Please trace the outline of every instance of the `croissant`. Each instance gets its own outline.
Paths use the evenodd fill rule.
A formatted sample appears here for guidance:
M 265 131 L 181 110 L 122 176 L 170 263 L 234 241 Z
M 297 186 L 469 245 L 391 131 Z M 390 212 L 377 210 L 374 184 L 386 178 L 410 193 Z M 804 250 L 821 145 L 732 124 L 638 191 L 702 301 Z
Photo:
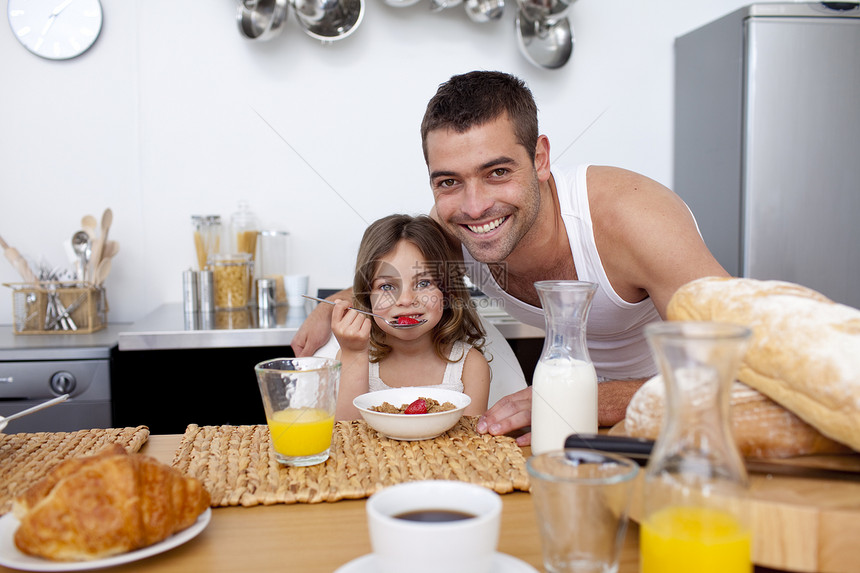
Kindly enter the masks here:
M 128 453 L 119 445 L 112 445 L 92 456 L 69 459 L 56 466 L 48 475 L 15 500 L 12 508 L 21 524 L 14 536 L 15 544 L 23 553 L 59 561 L 82 561 L 98 559 L 152 545 L 193 524 L 197 518 L 210 504 L 210 496 L 198 480 L 188 477 L 148 456 Z

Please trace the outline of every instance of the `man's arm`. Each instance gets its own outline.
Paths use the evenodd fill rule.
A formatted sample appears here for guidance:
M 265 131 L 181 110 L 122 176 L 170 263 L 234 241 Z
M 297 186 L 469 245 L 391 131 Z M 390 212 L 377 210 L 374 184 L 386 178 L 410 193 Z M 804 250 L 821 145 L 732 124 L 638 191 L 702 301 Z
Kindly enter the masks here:
M 328 341 L 331 335 L 331 320 L 333 306 L 326 304 L 318 304 L 316 308 L 308 315 L 292 339 L 291 346 L 296 357 L 311 356 Z M 348 288 L 332 295 L 325 299 L 333 302 L 339 299 L 352 301 L 353 297 L 352 289 Z
M 686 204 L 668 188 L 640 174 L 613 167 L 591 166 L 588 171 L 589 200 L 597 249 L 609 280 L 617 294 L 629 302 L 638 302 L 650 296 L 661 317 L 665 319 L 668 302 L 677 289 L 695 279 L 707 276 L 729 276 L 709 251 L 700 234 L 694 218 Z
M 729 276 L 709 251 L 700 234 L 693 215 L 683 201 L 666 187 L 640 174 L 612 167 L 591 166 L 588 172 L 589 199 L 597 247 L 607 275 L 616 293 L 629 302 L 637 302 L 649 296 L 661 317 L 665 319 L 668 303 L 675 291 L 689 281 L 706 276 Z M 612 425 L 625 418 L 627 405 L 644 380 L 605 381 L 599 385 L 599 422 L 601 426 Z
M 645 383 L 646 379 L 636 380 L 618 380 L 599 382 L 598 387 L 598 424 L 602 427 L 611 427 L 625 418 L 627 406 L 638 389 Z

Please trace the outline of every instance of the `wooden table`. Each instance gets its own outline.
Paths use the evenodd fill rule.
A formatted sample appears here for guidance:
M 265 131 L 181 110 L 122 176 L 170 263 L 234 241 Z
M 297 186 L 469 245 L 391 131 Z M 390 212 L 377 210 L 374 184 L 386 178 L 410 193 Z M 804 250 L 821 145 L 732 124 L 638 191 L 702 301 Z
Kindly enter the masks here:
M 346 500 L 332 503 L 213 508 L 211 522 L 199 536 L 172 550 L 146 559 L 109 569 L 111 573 L 142 572 L 173 573 L 234 573 L 246 571 L 256 573 L 283 573 L 287 571 L 306 573 L 331 573 L 341 566 L 371 551 L 365 511 L 366 500 Z M 543 572 L 539 534 L 529 493 L 517 492 L 504 495 L 499 551 L 517 557 Z M 181 438 L 180 435 L 152 435 L 140 451 L 170 465 Z M 631 522 L 621 560 L 620 573 L 634 573 L 638 571 L 638 528 Z M 0 571 L 12 571 L 0 567 Z
M 365 512 L 365 500 L 349 500 L 332 503 L 213 508 L 211 523 L 200 535 L 185 544 L 159 555 L 110 569 L 111 573 L 142 572 L 171 573 L 206 573 L 250 571 L 257 573 L 294 571 L 305 573 L 331 573 L 344 564 L 371 551 Z M 539 533 L 529 493 L 516 492 L 504 495 L 499 551 L 517 557 L 543 572 Z M 140 452 L 170 464 L 181 439 L 180 435 L 152 435 Z M 619 564 L 619 573 L 638 573 L 638 526 L 630 522 Z M 758 573 L 769 571 L 757 568 Z M 0 566 L 0 571 L 10 571 Z

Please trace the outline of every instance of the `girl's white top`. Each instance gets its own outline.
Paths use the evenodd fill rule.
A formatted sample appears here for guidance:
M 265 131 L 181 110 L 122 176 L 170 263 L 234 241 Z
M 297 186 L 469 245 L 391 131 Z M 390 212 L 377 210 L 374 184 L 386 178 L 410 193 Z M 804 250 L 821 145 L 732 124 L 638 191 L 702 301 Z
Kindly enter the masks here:
M 456 360 L 456 362 L 449 362 L 446 367 L 443 378 L 440 384 L 434 385 L 427 385 L 436 388 L 442 388 L 462 392 L 464 391 L 464 386 L 462 380 L 462 373 L 466 357 L 471 347 L 468 343 L 457 341 L 453 344 L 448 360 Z M 369 366 L 369 391 L 377 391 L 391 388 L 379 377 L 379 363 L 375 363 L 371 362 Z

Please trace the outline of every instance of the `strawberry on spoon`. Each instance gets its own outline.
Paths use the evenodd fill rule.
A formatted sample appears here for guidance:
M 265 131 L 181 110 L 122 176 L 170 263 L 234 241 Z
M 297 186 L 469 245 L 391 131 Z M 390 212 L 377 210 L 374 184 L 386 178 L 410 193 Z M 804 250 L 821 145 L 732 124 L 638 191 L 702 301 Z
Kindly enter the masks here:
M 409 317 L 402 316 L 395 319 L 389 320 L 377 314 L 352 307 L 349 308 L 361 313 L 379 318 L 387 322 L 391 326 L 398 328 L 408 328 L 426 323 L 426 319 L 419 320 Z M 305 298 L 319 302 L 325 303 L 333 306 L 335 303 L 327 300 L 306 295 L 301 295 Z

